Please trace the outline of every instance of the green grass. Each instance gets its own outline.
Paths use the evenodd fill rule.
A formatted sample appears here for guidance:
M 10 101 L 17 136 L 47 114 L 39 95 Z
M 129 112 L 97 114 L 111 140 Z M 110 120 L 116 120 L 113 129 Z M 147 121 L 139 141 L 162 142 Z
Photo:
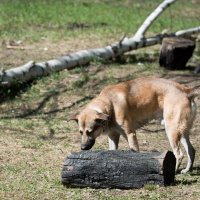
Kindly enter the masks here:
M 195 163 L 195 169 L 190 175 L 177 175 L 175 186 L 161 187 L 146 184 L 142 189 L 124 190 L 117 190 L 82 188 L 71 188 L 63 187 L 60 181 L 60 175 L 64 159 L 71 152 L 80 151 L 80 136 L 75 122 L 66 122 L 70 115 L 79 110 L 105 86 L 141 76 L 152 75 L 162 76 L 192 83 L 200 84 L 199 78 L 187 71 L 181 72 L 168 72 L 158 66 L 159 46 L 154 47 L 138 50 L 122 57 L 120 61 L 104 63 L 94 60 L 90 66 L 77 68 L 70 71 L 64 71 L 36 80 L 32 83 L 21 88 L 8 89 L 4 94 L 5 101 L 0 103 L 0 199 L 67 199 L 72 200 L 93 199 L 101 200 L 162 199 L 197 199 L 200 195 L 200 180 L 199 173 L 200 160 L 199 135 L 200 121 L 198 116 L 192 139 L 197 151 Z M 132 1 L 126 0 L 56 0 L 0 0 L 0 41 L 7 40 L 25 40 L 24 46 L 32 44 L 32 49 L 23 51 L 1 48 L 1 60 L 0 67 L 16 65 L 30 60 L 44 60 L 71 52 L 71 48 L 82 49 L 90 43 L 90 47 L 97 46 L 96 40 L 104 41 L 100 44 L 110 43 L 126 33 L 131 36 L 146 17 L 160 1 L 136 0 Z M 186 0 L 178 1 L 159 18 L 150 29 L 148 34 L 156 34 L 168 27 L 171 31 L 199 26 L 199 5 Z M 155 150 L 162 151 L 170 148 L 163 131 L 153 134 L 139 132 L 138 136 L 141 149 L 151 151 Z M 107 149 L 107 137 L 100 137 L 93 149 Z M 192 61 L 195 66 L 199 63 L 199 42 Z M 73 23 L 87 27 L 74 29 L 69 28 Z M 127 144 L 123 139 L 120 143 L 120 149 L 127 149 Z M 157 130 L 160 125 L 151 125 L 146 128 Z M 49 51 L 42 51 L 39 46 L 48 47 Z M 63 44 L 60 51 L 59 45 Z
M 22 0 L 7 0 L 0 2 L 0 38 L 5 39 L 17 39 L 38 40 L 42 38 L 50 37 L 52 39 L 61 39 L 82 34 L 86 35 L 91 33 L 99 35 L 111 35 L 119 33 L 134 33 L 146 17 L 156 6 L 160 1 L 156 0 L 150 1 L 141 1 L 137 0 L 133 2 L 124 0 L 125 1 L 107 1 L 105 0 L 101 1 L 83 0 L 85 1 L 77 0 L 60 0 L 56 1 L 50 0 L 46 1 L 36 0 L 32 1 Z M 183 0 L 182 3 L 178 3 L 178 2 L 169 9 L 156 21 L 155 25 L 151 28 L 150 32 L 156 32 L 158 33 L 167 27 L 172 31 L 199 25 L 199 18 L 193 14 L 191 10 L 199 9 L 194 7 L 190 1 Z M 82 24 L 86 27 L 82 29 L 79 28 L 74 30 L 69 28 L 73 24 Z M 187 14 L 181 11 L 183 5 L 187 10 Z

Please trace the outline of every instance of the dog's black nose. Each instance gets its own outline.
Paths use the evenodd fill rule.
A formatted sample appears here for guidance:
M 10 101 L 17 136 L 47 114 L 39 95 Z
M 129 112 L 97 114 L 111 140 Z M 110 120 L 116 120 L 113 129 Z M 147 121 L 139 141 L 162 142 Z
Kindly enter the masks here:
M 95 139 L 89 138 L 86 143 L 82 144 L 81 145 L 81 150 L 88 150 L 92 148 L 92 147 L 95 143 Z
M 84 145 L 81 145 L 81 150 L 89 150 L 90 148 L 89 149 L 87 145 L 86 147 L 85 143 Z

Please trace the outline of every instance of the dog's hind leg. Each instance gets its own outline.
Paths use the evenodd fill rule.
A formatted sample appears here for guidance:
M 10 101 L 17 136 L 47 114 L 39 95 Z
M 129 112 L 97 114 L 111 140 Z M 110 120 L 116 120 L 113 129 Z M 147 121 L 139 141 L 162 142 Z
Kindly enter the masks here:
M 177 133 L 175 132 L 167 132 L 168 140 L 169 138 L 170 145 L 174 154 L 176 158 L 176 174 L 177 172 L 179 167 L 181 163 L 183 158 L 183 154 L 180 147 L 180 140 Z
M 181 136 L 178 130 L 174 125 L 173 120 L 165 120 L 165 128 L 168 139 L 173 152 L 176 158 L 176 174 L 183 158 L 183 154 L 180 147 L 180 138 Z
M 193 164 L 195 157 L 195 150 L 190 142 L 189 137 L 189 135 L 185 135 L 187 136 L 183 136 L 181 139 L 181 142 L 185 149 L 188 157 L 188 162 L 186 168 L 181 171 L 181 173 L 186 173 L 191 170 L 192 170 Z
M 109 149 L 110 150 L 117 150 L 118 148 L 119 141 L 120 135 L 121 134 L 115 133 L 111 133 L 108 135 Z
M 187 154 L 188 160 L 186 168 L 181 171 L 181 173 L 185 173 L 192 170 L 193 165 L 195 157 L 195 150 L 192 145 L 189 138 L 189 134 L 188 134 L 184 134 L 181 138 L 181 142 L 185 149 Z M 190 102 L 191 106 L 191 113 L 190 111 L 191 116 L 189 122 L 188 120 L 187 127 L 188 133 L 190 132 L 189 131 L 193 124 L 194 119 L 195 119 L 197 107 L 195 102 L 193 101 L 195 100 L 191 100 Z
M 191 103 L 189 99 L 187 99 L 184 95 L 180 96 L 181 100 L 180 102 L 176 102 L 175 103 L 173 98 L 169 98 L 169 100 L 165 102 L 164 111 L 164 113 L 165 127 L 168 138 L 174 154 L 176 158 L 176 173 L 180 165 L 183 158 L 183 156 L 182 152 L 180 148 L 180 143 L 182 143 L 187 153 L 188 159 L 187 166 L 183 171 L 182 169 L 182 173 L 185 173 L 192 169 L 192 166 L 194 161 L 195 155 L 195 151 L 189 140 L 189 131 L 192 126 L 196 111 L 194 102 Z
M 193 165 L 195 157 L 195 150 L 192 145 L 189 138 L 189 134 L 184 134 L 181 138 L 181 142 L 185 149 L 187 154 L 188 160 L 188 162 L 186 168 L 181 171 L 181 173 L 187 173 L 187 172 L 192 170 Z M 190 129 L 191 128 L 196 115 L 196 105 L 194 101 L 189 102 L 191 103 L 191 116 L 190 120 L 188 124 L 188 133 Z

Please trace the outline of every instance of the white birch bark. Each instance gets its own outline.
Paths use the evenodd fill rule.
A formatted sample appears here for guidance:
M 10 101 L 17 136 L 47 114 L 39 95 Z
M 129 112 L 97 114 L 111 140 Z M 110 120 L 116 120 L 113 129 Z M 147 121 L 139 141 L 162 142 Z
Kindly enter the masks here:
M 135 34 L 134 37 L 135 40 L 139 40 L 143 38 L 145 34 L 148 29 L 152 24 L 161 14 L 164 10 L 172 4 L 175 3 L 176 0 L 164 0 L 153 12 L 149 15 L 140 27 Z
M 200 32 L 200 25 L 199 27 L 191 28 L 190 29 L 177 31 L 175 34 L 175 36 L 179 36 L 177 37 L 182 36 L 190 35 Z
M 200 32 L 200 26 L 192 29 L 179 31 L 175 33 L 168 35 L 158 35 L 154 37 L 146 38 L 140 37 L 140 40 L 136 39 L 135 40 L 135 36 L 128 38 L 124 38 L 120 41 L 114 44 L 101 48 L 82 50 L 75 53 L 72 53 L 62 57 L 44 62 L 37 62 L 31 61 L 24 65 L 4 71 L 0 72 L 0 86 L 10 86 L 19 82 L 25 82 L 33 79 L 39 77 L 48 75 L 53 72 L 59 71 L 65 69 L 71 69 L 78 66 L 82 66 L 87 64 L 91 61 L 95 59 L 107 60 L 115 58 L 129 51 L 148 46 L 151 46 L 160 43 L 164 37 L 171 36 L 171 35 L 178 36 L 182 36 L 187 34 L 191 34 L 195 33 Z M 147 30 L 150 25 L 150 23 L 146 23 L 146 25 L 142 24 L 143 27 L 141 33 L 145 34 L 145 26 Z M 155 20 L 156 16 L 154 14 L 152 18 L 151 16 L 150 18 L 151 24 L 154 17 Z M 173 0 L 169 1 L 170 0 L 165 0 L 165 2 L 174 2 Z M 160 10 L 157 14 L 161 14 Z M 164 9 L 162 6 L 162 12 Z M 166 6 L 170 4 L 165 4 Z

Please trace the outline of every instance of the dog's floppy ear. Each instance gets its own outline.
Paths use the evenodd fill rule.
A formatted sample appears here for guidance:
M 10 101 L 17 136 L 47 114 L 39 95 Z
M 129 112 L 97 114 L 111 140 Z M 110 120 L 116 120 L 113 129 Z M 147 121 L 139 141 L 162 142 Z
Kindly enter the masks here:
M 108 121 L 110 117 L 108 117 L 110 116 L 104 113 L 98 113 L 97 116 L 98 117 L 94 120 L 99 123 L 106 121 Z
M 75 120 L 77 123 L 78 121 L 79 112 L 78 112 L 74 114 L 73 114 L 69 117 L 67 121 Z

